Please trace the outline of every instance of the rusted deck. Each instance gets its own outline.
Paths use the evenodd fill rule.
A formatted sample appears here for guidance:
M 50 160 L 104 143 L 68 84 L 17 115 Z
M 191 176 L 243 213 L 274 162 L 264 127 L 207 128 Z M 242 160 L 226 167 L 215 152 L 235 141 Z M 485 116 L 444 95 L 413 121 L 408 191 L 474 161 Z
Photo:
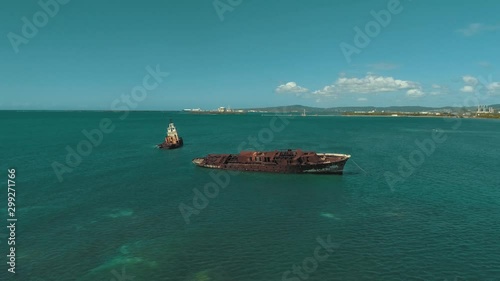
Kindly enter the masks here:
M 264 152 L 244 151 L 238 154 L 210 154 L 203 158 L 197 158 L 193 159 L 193 163 L 202 167 L 222 169 L 248 171 L 270 172 L 277 173 L 313 173 L 336 174 L 342 174 L 345 164 L 351 155 L 341 154 L 327 153 L 305 152 L 301 150 L 287 150 L 285 151 L 270 151 Z

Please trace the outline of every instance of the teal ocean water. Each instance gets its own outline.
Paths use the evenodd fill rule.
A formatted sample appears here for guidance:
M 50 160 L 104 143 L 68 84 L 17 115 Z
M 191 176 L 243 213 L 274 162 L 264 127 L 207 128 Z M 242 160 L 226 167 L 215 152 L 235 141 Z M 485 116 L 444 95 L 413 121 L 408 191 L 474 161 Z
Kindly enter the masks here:
M 296 117 L 283 120 L 261 115 L 197 115 L 168 112 L 133 112 L 122 121 L 117 112 L 0 112 L 0 145 L 3 175 L 0 211 L 6 225 L 7 210 L 6 195 L 7 168 L 15 168 L 17 177 L 16 211 L 16 275 L 7 272 L 7 245 L 5 225 L 0 235 L 2 258 L 1 280 L 94 280 L 136 281 L 169 280 L 195 281 L 238 280 L 500 280 L 500 122 L 496 120 L 370 117 Z M 352 155 L 343 176 L 242 173 L 230 176 L 228 185 L 207 201 L 209 205 L 190 216 L 188 225 L 178 208 L 181 203 L 193 207 L 194 188 L 202 191 L 205 185 L 214 181 L 209 170 L 196 167 L 190 162 L 192 158 L 212 153 L 235 153 L 250 136 L 266 149 L 299 148 L 321 152 L 347 153 Z M 51 165 L 56 161 L 66 166 L 67 145 L 75 150 L 80 142 L 86 139 L 81 130 L 95 130 L 103 118 L 110 118 L 115 131 L 103 135 L 103 141 L 70 172 L 63 174 L 60 183 Z M 186 144 L 182 149 L 164 152 L 154 148 L 164 137 L 168 119 L 172 117 Z M 314 258 L 319 241 L 335 244 L 327 250 L 320 248 L 323 259 Z M 427 155 L 415 142 L 427 143 Z M 433 135 L 440 139 L 430 144 Z M 406 160 L 414 167 L 403 166 Z M 389 185 L 385 177 L 392 174 Z

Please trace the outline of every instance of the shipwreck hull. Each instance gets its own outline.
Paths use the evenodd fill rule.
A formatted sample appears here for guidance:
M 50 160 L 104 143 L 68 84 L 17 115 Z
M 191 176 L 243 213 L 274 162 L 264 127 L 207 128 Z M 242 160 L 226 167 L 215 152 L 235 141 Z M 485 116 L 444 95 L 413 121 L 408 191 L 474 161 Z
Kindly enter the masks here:
M 166 150 L 170 149 L 174 149 L 179 148 L 183 146 L 183 141 L 181 137 L 177 143 L 170 143 L 164 142 L 162 143 L 157 145 L 157 148 L 162 149 L 166 149 Z
M 271 161 L 273 155 L 275 156 L 277 152 L 264 152 L 263 156 L 256 159 L 266 159 L 263 161 L 251 161 L 256 158 L 251 158 L 252 160 L 246 162 L 238 161 L 242 159 L 242 154 L 238 155 L 225 154 L 215 155 L 209 155 L 205 157 L 193 159 L 193 163 L 201 167 L 207 168 L 240 171 L 263 172 L 273 173 L 310 174 L 343 174 L 344 167 L 351 155 L 341 154 L 318 154 L 309 152 L 305 154 L 297 156 L 293 155 L 288 159 Z M 307 159 L 314 156 L 315 161 L 311 162 L 297 160 L 301 157 Z M 243 158 L 247 156 L 247 154 L 243 154 Z
M 302 173 L 319 174 L 336 174 L 340 175 L 343 174 L 343 170 L 347 160 L 341 162 L 328 164 L 309 165 L 299 166 L 291 166 L 269 165 L 247 164 L 234 164 L 214 165 L 201 162 L 200 164 L 196 163 L 200 158 L 192 160 L 195 164 L 201 167 L 207 168 L 228 170 L 245 171 L 259 172 L 278 173 L 285 173 L 298 174 Z

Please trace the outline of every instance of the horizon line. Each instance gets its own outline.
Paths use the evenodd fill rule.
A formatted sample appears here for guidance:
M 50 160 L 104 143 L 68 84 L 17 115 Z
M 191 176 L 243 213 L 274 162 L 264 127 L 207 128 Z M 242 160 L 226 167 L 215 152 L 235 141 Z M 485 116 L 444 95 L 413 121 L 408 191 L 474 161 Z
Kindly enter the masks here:
M 350 107 L 367 108 L 378 108 L 401 107 L 418 107 L 439 109 L 446 108 L 474 108 L 478 106 L 454 106 L 450 105 L 444 106 L 435 106 L 413 105 L 400 105 L 378 106 L 368 105 L 346 106 L 326 107 L 322 107 L 308 106 L 297 104 L 292 105 L 284 105 L 276 106 L 256 107 L 234 108 L 232 109 L 236 110 L 241 110 L 264 109 L 268 108 L 291 107 L 302 107 L 318 109 L 348 108 Z M 126 111 L 135 112 L 167 112 L 184 111 L 185 108 L 181 109 L 152 109 L 130 110 L 120 110 L 98 109 L 0 109 L 0 111 L 81 111 L 104 112 L 122 112 Z M 491 104 L 486 106 L 499 106 L 500 104 Z M 202 110 L 206 111 L 217 110 L 215 109 Z

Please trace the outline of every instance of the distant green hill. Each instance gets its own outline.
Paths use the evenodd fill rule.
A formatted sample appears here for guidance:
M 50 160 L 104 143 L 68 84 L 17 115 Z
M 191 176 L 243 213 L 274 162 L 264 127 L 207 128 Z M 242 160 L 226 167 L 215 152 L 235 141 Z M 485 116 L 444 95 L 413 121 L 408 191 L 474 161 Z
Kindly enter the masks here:
M 248 108 L 244 110 L 250 110 L 271 112 L 294 113 L 301 113 L 305 110 L 307 114 L 339 114 L 343 112 L 362 111 L 369 111 L 376 110 L 374 111 L 399 112 L 411 112 L 434 111 L 444 111 L 448 110 L 455 111 L 459 110 L 461 108 L 451 107 L 439 107 L 407 106 L 400 106 L 378 107 L 370 106 L 348 107 L 333 107 L 329 108 L 311 107 L 299 105 L 291 105 L 287 106 L 270 107 L 258 108 Z
M 247 108 L 244 110 L 268 111 L 266 112 L 302 112 L 306 109 L 306 112 L 320 112 L 328 110 L 326 109 L 328 108 L 323 108 L 311 107 L 299 105 L 290 105 L 288 106 L 267 107 L 261 108 Z
M 455 107 L 451 106 L 441 107 L 408 106 L 390 106 L 386 107 L 364 106 L 340 107 L 323 108 L 319 107 L 312 107 L 300 105 L 290 105 L 288 106 L 267 107 L 259 108 L 247 108 L 244 110 L 250 110 L 283 113 L 301 113 L 305 110 L 307 114 L 340 114 L 344 112 L 363 111 L 370 111 L 374 110 L 378 112 L 384 111 L 387 112 L 441 112 L 445 111 L 458 112 L 464 111 L 464 107 Z M 500 104 L 496 104 L 487 106 L 492 107 L 496 110 L 500 110 Z M 466 107 L 465 109 L 471 111 L 475 111 L 477 107 Z

